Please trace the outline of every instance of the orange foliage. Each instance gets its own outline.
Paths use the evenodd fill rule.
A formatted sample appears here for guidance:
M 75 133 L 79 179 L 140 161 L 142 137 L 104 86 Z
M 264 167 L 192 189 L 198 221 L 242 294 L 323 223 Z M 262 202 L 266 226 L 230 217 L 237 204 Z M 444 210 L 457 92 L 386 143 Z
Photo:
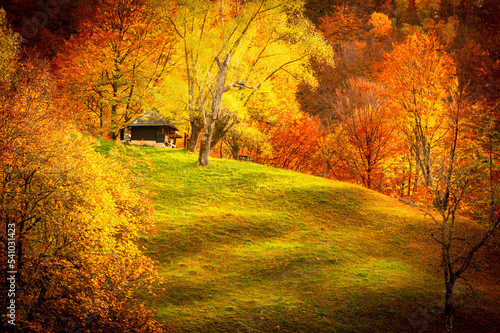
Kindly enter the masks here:
M 448 119 L 447 104 L 456 89 L 455 67 L 451 57 L 444 52 L 443 47 L 434 36 L 430 36 L 416 33 L 407 37 L 405 42 L 396 46 L 392 52 L 386 55 L 380 79 L 387 85 L 388 97 L 387 107 L 391 109 L 393 119 L 397 122 L 398 134 L 407 154 L 412 156 L 427 185 L 432 183 L 432 168 L 439 163 L 441 151 L 440 144 L 448 130 L 447 123 Z
M 278 98 L 278 101 L 273 108 L 272 113 L 274 114 L 276 121 L 272 123 L 259 123 L 258 127 L 266 136 L 266 145 L 271 148 L 268 151 L 262 150 L 258 152 L 254 158 L 255 162 L 276 167 L 298 171 L 311 174 L 317 173 L 320 167 L 315 163 L 315 156 L 318 149 L 318 142 L 323 136 L 320 130 L 320 124 L 319 120 L 308 115 L 299 110 L 294 94 L 296 90 L 291 87 L 287 87 Z
M 375 188 L 381 191 L 384 187 L 385 171 L 384 162 L 394 153 L 393 144 L 394 127 L 389 110 L 383 107 L 384 98 L 384 89 L 379 85 L 364 79 L 348 80 L 343 90 L 336 91 L 335 100 L 331 108 L 332 116 L 335 120 L 332 126 L 342 132 L 344 144 L 350 152 L 345 154 L 343 158 L 347 163 L 349 178 L 361 183 L 368 188 Z
M 99 2 L 92 16 L 81 23 L 80 31 L 69 40 L 53 62 L 54 68 L 62 99 L 72 102 L 70 106 L 74 111 L 74 119 L 81 128 L 100 136 L 115 135 L 121 127 L 142 112 L 142 104 L 147 95 L 148 88 L 168 70 L 171 52 L 172 38 L 170 33 L 155 25 L 154 12 L 146 0 L 106 0 Z
M 373 27 L 370 31 L 370 34 L 371 33 L 378 38 L 383 39 L 387 37 L 390 33 L 392 29 L 392 23 L 386 14 L 374 12 L 371 16 L 369 23 L 373 25 Z
M 260 155 L 254 160 L 258 163 L 264 164 L 280 168 L 288 169 L 308 173 L 313 173 L 316 171 L 312 163 L 317 147 L 317 141 L 322 135 L 319 130 L 320 122 L 316 119 L 301 113 L 297 114 L 290 114 L 285 112 L 281 114 L 281 121 L 279 126 L 275 127 L 269 127 L 265 132 L 267 135 L 267 139 L 272 148 L 272 156 Z
M 334 6 L 334 13 L 321 19 L 319 28 L 323 33 L 327 40 L 333 45 L 346 41 L 359 39 L 364 33 L 363 29 L 364 23 L 356 14 L 348 9 L 344 6 Z

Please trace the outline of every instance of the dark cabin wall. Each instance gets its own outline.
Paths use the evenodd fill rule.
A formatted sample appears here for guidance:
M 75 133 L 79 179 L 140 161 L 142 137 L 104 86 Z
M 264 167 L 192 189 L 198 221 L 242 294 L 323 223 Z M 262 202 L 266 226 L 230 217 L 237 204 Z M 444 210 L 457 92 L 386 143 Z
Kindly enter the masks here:
M 135 140 L 139 141 L 143 140 L 146 141 L 156 141 L 157 139 L 158 128 L 156 127 L 149 127 L 137 126 L 131 128 L 131 140 Z
M 131 141 L 147 141 L 164 142 L 166 138 L 171 139 L 170 136 L 173 133 L 175 133 L 175 129 L 171 127 L 167 126 L 134 126 L 130 127 L 131 131 Z

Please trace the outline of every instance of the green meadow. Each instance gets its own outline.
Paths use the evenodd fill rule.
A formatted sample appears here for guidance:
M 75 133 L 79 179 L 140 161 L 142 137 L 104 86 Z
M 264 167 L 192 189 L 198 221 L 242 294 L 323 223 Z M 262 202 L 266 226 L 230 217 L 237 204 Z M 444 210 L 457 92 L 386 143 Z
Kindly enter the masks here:
M 142 293 L 138 296 L 156 310 L 158 318 L 170 332 L 433 332 L 441 323 L 443 290 L 438 247 L 426 233 L 433 224 L 422 212 L 397 200 L 359 186 L 245 162 L 211 159 L 210 167 L 196 167 L 197 156 L 186 151 L 141 147 L 145 159 L 154 163 L 154 167 L 147 170 L 146 185 L 153 195 L 156 211 L 156 230 L 141 240 L 144 251 L 158 262 L 163 283 L 155 288 L 154 295 Z M 472 289 L 464 282 L 456 288 L 457 332 L 475 332 L 471 328 L 482 322 L 484 315 L 499 317 L 498 302 L 490 291 L 498 292 L 498 285 L 492 289 L 488 276 Z

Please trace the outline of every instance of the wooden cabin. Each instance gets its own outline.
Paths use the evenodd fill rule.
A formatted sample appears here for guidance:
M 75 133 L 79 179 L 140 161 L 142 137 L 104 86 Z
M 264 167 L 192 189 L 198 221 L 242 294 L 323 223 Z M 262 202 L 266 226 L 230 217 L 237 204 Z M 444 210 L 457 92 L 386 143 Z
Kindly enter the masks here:
M 143 144 L 158 147 L 166 147 L 175 148 L 177 138 L 183 138 L 177 131 L 179 130 L 175 126 L 166 120 L 157 112 L 151 111 L 137 118 L 125 127 L 120 130 L 120 141 L 138 145 Z

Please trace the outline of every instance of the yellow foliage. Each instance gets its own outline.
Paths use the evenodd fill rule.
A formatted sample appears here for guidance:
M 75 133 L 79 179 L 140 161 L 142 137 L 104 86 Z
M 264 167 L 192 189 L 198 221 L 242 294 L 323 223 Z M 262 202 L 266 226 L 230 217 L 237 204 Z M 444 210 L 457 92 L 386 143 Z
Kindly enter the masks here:
M 95 152 L 92 141 L 57 118 L 58 111 L 51 100 L 51 83 L 45 67 L 25 65 L 19 66 L 13 85 L 18 89 L 0 94 L 0 158 L 0 225 L 4 231 L 7 224 L 15 224 L 17 249 L 21 248 L 16 257 L 19 285 L 23 286 L 17 298 L 23 300 L 19 305 L 17 322 L 20 327 L 30 327 L 30 331 L 42 330 L 46 332 L 61 331 L 70 320 L 84 327 L 88 315 L 81 314 L 96 312 L 93 324 L 115 312 L 135 287 L 149 285 L 158 280 L 153 261 L 142 254 L 137 245 L 138 236 L 151 230 L 153 219 L 153 207 L 147 195 L 136 188 L 136 176 L 125 168 L 118 153 L 114 152 L 107 158 Z M 106 325 L 122 325 L 118 322 Z
M 333 51 L 313 25 L 303 16 L 304 5 L 303 1 L 268 0 L 256 2 L 216 2 L 205 0 L 192 0 L 179 3 L 177 10 L 172 12 L 162 2 L 158 3 L 158 12 L 165 26 L 173 27 L 177 41 L 174 58 L 180 69 L 164 80 L 156 91 L 157 101 L 165 102 L 171 110 L 182 110 L 182 117 L 189 120 L 191 124 L 191 135 L 198 135 L 201 131 L 201 127 L 206 126 L 206 137 L 212 136 L 211 129 L 220 112 L 230 113 L 239 121 L 245 121 L 253 113 L 246 107 L 250 99 L 254 99 L 265 92 L 272 78 L 282 72 L 310 85 L 317 85 L 317 81 L 311 66 L 311 61 L 314 57 L 333 65 Z M 205 140 L 200 150 L 205 151 L 209 149 Z M 171 87 L 175 85 L 179 90 L 173 92 Z M 197 136 L 190 141 L 196 143 Z M 266 112 L 267 105 L 261 111 Z M 268 102 L 275 102 L 270 97 Z M 194 151 L 195 147 L 189 147 Z
M 17 54 L 19 45 L 21 39 L 19 34 L 13 32 L 8 26 L 4 9 L 0 7 L 0 83 L 8 82 L 9 78 L 12 73 L 14 69 L 14 60 Z

